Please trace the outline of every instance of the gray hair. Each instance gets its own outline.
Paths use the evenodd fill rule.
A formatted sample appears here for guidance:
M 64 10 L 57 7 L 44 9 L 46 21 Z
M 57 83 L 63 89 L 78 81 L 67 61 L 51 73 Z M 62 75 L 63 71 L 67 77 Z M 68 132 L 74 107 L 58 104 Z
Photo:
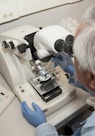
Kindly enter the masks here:
M 83 17 L 82 22 L 81 20 L 81 24 L 85 24 L 85 27 L 79 32 L 78 37 L 77 35 L 74 41 L 73 50 L 77 60 L 78 60 L 79 64 L 79 68 L 80 68 L 85 71 L 87 70 L 93 72 L 94 75 L 95 73 L 95 5 L 93 6 L 88 9 L 87 10 Z
M 87 70 L 93 72 L 95 75 L 95 24 L 90 21 L 92 20 L 89 20 L 84 22 L 87 23 L 87 26 L 79 33 L 74 42 L 73 49 L 75 55 L 77 60 L 78 60 L 79 64 L 79 68 L 80 68 L 85 71 Z

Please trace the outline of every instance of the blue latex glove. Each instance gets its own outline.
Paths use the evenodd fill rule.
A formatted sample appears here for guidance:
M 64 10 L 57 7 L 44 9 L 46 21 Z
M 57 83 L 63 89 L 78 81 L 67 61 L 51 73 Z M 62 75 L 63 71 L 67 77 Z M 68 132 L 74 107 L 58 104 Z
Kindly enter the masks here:
M 32 106 L 34 109 L 34 111 L 29 108 L 26 103 L 27 102 L 22 102 L 21 104 L 21 108 L 24 118 L 31 124 L 35 127 L 36 127 L 46 122 L 47 122 L 46 119 L 46 118 L 43 112 L 38 105 L 33 102 L 32 105 Z
M 75 70 L 74 66 L 73 65 L 69 65 L 66 67 L 67 68 L 63 70 L 68 73 L 72 76 L 74 74 Z
M 64 71 L 68 73 L 72 76 L 74 74 L 75 70 L 73 63 L 70 56 L 67 54 L 63 52 L 58 52 L 60 53 L 56 53 L 54 57 L 52 58 L 52 62 L 53 61 L 55 66 L 59 65 Z

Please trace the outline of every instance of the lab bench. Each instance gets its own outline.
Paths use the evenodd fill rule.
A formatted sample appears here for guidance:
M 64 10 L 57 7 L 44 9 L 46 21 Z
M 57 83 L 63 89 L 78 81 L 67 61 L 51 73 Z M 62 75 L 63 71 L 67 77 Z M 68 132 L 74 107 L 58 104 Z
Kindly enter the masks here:
M 21 111 L 20 102 L 17 98 L 16 95 L 14 99 L 7 108 L 0 116 L 0 136 L 34 136 L 35 128 L 26 121 L 23 117 Z M 62 127 L 62 126 L 66 124 L 80 114 L 87 109 L 88 109 L 88 106 L 85 101 L 88 96 L 88 92 L 87 94 L 86 92 L 81 90 L 82 89 L 77 88 L 76 91 L 76 98 L 74 99 L 69 103 L 60 109 L 53 113 L 47 116 L 47 121 L 53 125 L 58 129 Z M 0 74 L 0 83 L 5 86 L 9 89 L 10 89 L 8 85 L 2 77 Z

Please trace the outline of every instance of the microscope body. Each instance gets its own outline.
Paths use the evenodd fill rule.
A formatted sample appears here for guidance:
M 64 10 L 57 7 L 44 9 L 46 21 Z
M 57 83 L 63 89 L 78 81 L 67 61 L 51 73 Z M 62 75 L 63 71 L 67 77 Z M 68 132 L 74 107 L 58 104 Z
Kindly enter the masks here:
M 50 61 L 46 63 L 41 61 L 43 58 L 51 55 L 51 52 L 55 54 L 56 51 L 53 46 L 54 42 L 55 41 L 60 38 L 61 38 L 64 33 L 65 38 L 66 36 L 69 32 L 61 30 L 65 30 L 56 25 L 54 30 L 54 26 L 50 28 L 46 28 L 46 36 L 44 35 L 45 31 L 41 33 L 40 34 L 41 30 L 32 26 L 25 25 L 8 31 L 1 34 L 0 37 L 0 64 L 1 64 L 0 68 L 0 72 L 14 92 L 21 102 L 22 101 L 26 101 L 29 107 L 31 108 L 31 104 L 32 102 L 36 102 L 42 109 L 45 113 L 47 115 L 48 115 L 57 110 L 68 103 L 73 99 L 76 97 L 76 91 L 74 87 L 72 86 L 67 82 L 65 82 L 65 75 L 61 69 L 57 70 L 59 69 L 54 68 L 52 62 Z M 48 34 L 52 32 L 54 32 L 54 34 L 55 40 L 52 36 L 50 41 L 50 35 Z

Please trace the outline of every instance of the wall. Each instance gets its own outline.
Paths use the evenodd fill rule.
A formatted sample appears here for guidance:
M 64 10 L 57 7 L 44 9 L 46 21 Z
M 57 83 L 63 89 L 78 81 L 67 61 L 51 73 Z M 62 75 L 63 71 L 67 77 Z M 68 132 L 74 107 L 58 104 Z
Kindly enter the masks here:
M 26 1 L 28 0 L 0 0 L 0 24 L 3 23 L 11 21 L 15 19 L 18 19 L 20 17 L 34 13 L 44 10 L 52 8 L 58 6 L 65 4 L 72 3 L 80 1 L 83 1 L 81 0 L 37 0 L 39 1 L 30 0 Z
M 91 5 L 93 5 L 94 2 L 95 4 L 95 0 L 82 0 L 84 1 L 72 4 L 65 5 L 50 9 L 43 11 L 33 14 L 29 15 L 25 17 L 23 17 L 19 19 L 8 23 L 2 24 L 0 26 L 0 33 L 4 31 L 6 31 L 15 27 L 18 27 L 19 26 L 28 24 L 39 27 L 43 27 L 49 25 L 58 24 L 58 23 L 62 18 L 66 18 L 71 17 L 79 21 L 85 10 Z

